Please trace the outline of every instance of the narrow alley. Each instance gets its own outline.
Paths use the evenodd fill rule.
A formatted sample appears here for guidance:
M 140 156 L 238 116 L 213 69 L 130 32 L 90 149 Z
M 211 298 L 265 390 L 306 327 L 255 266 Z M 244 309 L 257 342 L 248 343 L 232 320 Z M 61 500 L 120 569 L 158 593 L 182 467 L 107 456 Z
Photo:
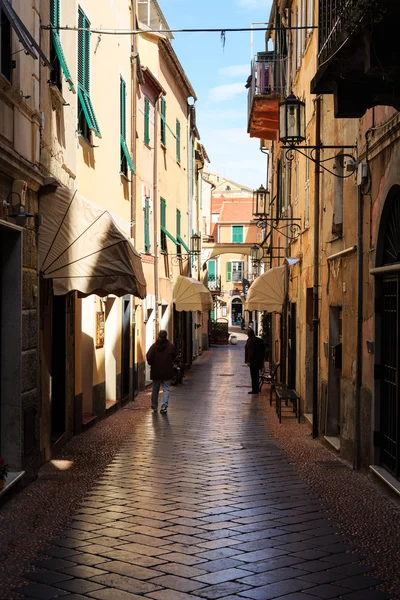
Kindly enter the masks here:
M 222 346 L 203 354 L 189 372 L 183 385 L 173 388 L 168 416 L 150 412 L 148 392 L 144 404 L 138 406 L 141 415 L 114 457 L 81 502 L 70 523 L 48 540 L 46 517 L 39 518 L 33 535 L 42 543 L 40 556 L 30 556 L 31 572 L 18 576 L 18 590 L 0 588 L 1 600 L 18 598 L 47 599 L 62 597 L 71 600 L 137 600 L 148 597 L 157 600 L 238 599 L 314 600 L 318 598 L 344 598 L 348 600 L 382 600 L 396 597 L 380 590 L 396 591 L 399 579 L 398 507 L 389 495 L 364 475 L 356 473 L 310 437 L 307 426 L 287 417 L 280 427 L 273 408 L 269 406 L 267 391 L 258 397 L 249 395 L 249 372 L 243 361 L 243 340 L 236 345 Z M 49 483 L 41 476 L 29 488 L 13 498 L 2 510 L 5 555 L 19 543 L 22 568 L 26 541 L 6 525 L 21 512 L 21 502 L 37 503 L 39 512 L 47 501 L 43 486 Z M 118 437 L 118 419 L 125 414 L 122 410 L 81 436 L 83 449 L 86 435 L 94 435 L 105 426 Z M 73 457 L 67 447 L 60 461 L 68 455 L 74 472 Z M 51 483 L 55 492 L 59 483 L 55 476 Z M 67 504 L 70 486 L 64 486 Z

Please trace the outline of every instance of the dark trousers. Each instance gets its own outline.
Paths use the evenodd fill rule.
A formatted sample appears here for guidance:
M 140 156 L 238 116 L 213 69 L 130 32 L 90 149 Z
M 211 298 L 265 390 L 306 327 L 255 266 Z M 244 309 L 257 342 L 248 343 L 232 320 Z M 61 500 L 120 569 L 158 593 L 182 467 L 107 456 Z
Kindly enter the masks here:
M 252 385 L 252 389 L 253 393 L 258 393 L 259 391 L 259 372 L 260 370 L 258 365 L 253 365 L 255 364 L 250 363 L 250 370 Z

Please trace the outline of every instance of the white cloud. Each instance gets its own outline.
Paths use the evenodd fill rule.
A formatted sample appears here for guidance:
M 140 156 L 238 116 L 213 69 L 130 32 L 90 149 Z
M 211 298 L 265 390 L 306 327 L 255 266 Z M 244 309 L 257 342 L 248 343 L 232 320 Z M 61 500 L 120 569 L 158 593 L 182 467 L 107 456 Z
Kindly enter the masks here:
M 234 65 L 227 67 L 221 68 L 219 71 L 220 75 L 228 77 L 240 77 L 244 76 L 245 77 L 249 75 L 251 68 L 249 63 L 242 65 Z
M 232 100 L 236 96 L 242 94 L 247 93 L 243 83 L 235 83 L 233 84 L 227 84 L 218 86 L 210 89 L 209 92 L 209 97 L 211 101 L 216 103 L 223 102 L 227 100 Z

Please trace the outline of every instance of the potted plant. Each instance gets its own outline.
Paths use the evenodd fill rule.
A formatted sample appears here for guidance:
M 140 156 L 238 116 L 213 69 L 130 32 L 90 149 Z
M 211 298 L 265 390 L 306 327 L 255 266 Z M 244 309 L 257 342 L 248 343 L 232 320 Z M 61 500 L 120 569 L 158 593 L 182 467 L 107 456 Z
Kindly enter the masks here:
M 6 480 L 9 469 L 9 465 L 6 463 L 2 457 L 0 457 L 0 492 L 5 486 Z

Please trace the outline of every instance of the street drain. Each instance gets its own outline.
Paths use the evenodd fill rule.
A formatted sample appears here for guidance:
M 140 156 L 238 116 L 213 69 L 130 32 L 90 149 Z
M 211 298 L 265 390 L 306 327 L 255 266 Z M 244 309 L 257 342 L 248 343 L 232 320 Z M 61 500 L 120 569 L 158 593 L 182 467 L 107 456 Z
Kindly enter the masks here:
M 315 461 L 318 465 L 324 468 L 331 469 L 335 469 L 346 468 L 346 465 L 338 461 Z
M 235 374 L 218 374 L 218 376 L 225 377 L 235 376 L 233 375 Z

